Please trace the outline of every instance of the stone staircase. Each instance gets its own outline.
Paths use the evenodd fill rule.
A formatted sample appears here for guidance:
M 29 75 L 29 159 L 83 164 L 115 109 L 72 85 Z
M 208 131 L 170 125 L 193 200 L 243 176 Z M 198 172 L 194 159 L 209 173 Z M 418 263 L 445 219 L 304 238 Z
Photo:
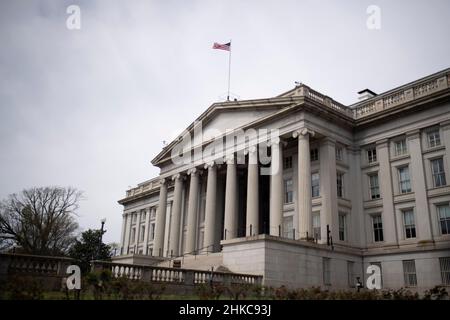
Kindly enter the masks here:
M 204 254 L 198 255 L 187 255 L 183 257 L 180 257 L 176 259 L 164 261 L 157 264 L 156 266 L 163 267 L 172 267 L 173 263 L 173 260 L 181 260 L 181 268 L 186 269 L 192 269 L 197 270 L 210 271 L 213 266 L 215 271 L 224 271 L 227 269 L 222 266 L 223 263 L 222 254 L 220 251 L 215 253 Z

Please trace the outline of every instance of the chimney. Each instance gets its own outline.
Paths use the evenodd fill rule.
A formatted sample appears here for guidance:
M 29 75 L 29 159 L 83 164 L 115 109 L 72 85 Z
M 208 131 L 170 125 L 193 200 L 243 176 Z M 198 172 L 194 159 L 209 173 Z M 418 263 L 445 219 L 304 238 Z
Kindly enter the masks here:
M 367 89 L 362 90 L 358 92 L 359 95 L 358 100 L 360 101 L 368 99 L 373 97 L 377 95 L 376 93 L 366 88 Z

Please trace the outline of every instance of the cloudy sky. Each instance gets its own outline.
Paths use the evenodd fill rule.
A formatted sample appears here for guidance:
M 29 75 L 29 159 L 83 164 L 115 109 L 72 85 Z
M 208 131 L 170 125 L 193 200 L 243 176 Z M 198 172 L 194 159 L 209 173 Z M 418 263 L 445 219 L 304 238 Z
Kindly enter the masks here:
M 164 142 L 180 132 L 212 103 L 226 97 L 228 61 L 227 52 L 211 49 L 213 42 L 233 41 L 231 91 L 241 99 L 270 97 L 291 89 L 296 81 L 300 81 L 346 104 L 356 102 L 358 90 L 369 88 L 378 93 L 450 66 L 450 2 L 446 0 L 408 1 L 264 1 L 260 0 L 210 1 L 112 1 L 37 1 L 0 0 L 0 199 L 27 187 L 53 185 L 72 186 L 84 191 L 85 197 L 79 211 L 81 228 L 99 227 L 101 217 L 107 217 L 107 241 L 119 241 L 121 226 L 121 207 L 116 201 L 124 197 L 126 188 L 156 176 L 160 171 L 149 162 L 162 148 Z M 77 4 L 81 11 L 81 30 L 67 29 L 67 6 Z M 367 7 L 376 4 L 381 10 L 381 28 L 373 31 L 367 27 Z

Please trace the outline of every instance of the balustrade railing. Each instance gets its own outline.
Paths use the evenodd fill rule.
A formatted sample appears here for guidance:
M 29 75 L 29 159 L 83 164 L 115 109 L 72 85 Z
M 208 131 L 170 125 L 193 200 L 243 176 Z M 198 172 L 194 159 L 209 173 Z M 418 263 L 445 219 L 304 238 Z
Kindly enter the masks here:
M 429 78 L 424 79 L 422 82 L 415 82 L 398 90 L 370 98 L 369 102 L 362 102 L 356 105 L 353 110 L 354 114 L 354 118 L 359 119 L 378 112 L 384 110 L 430 95 L 436 92 L 450 88 L 450 74 L 448 70 L 437 74 Z
M 220 272 L 186 269 L 169 268 L 161 267 L 117 263 L 101 261 L 93 261 L 92 266 L 93 270 L 98 270 L 107 269 L 111 271 L 113 278 L 124 277 L 133 280 L 138 280 L 158 282 L 177 284 L 193 285 L 198 284 L 209 283 L 211 280 L 217 283 L 230 284 L 250 284 L 254 285 L 261 284 L 262 276 L 245 274 L 241 274 Z
M 20 254 L 1 253 L 0 256 L 0 268 L 4 274 L 23 274 L 46 275 L 54 276 L 58 275 L 65 274 L 67 266 L 71 264 L 73 260 L 69 258 L 61 257 Z

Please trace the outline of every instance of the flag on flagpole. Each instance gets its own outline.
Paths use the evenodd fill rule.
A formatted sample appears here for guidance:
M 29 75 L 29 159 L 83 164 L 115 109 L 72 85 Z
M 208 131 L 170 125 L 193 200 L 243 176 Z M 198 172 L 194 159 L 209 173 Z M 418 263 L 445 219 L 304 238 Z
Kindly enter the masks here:
M 220 44 L 216 42 L 214 43 L 212 48 L 214 49 L 218 49 L 227 51 L 231 51 L 231 42 L 224 44 Z

